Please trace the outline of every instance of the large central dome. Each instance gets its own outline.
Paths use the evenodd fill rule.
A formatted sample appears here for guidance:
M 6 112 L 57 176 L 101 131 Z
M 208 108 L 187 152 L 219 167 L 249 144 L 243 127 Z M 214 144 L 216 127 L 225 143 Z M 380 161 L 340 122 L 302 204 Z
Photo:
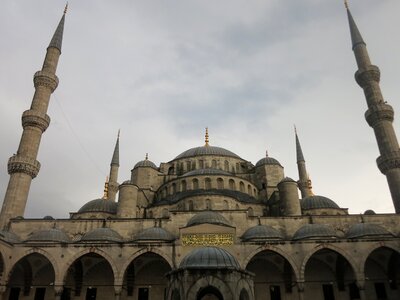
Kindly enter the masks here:
M 239 156 L 232 152 L 226 149 L 219 147 L 207 145 L 203 146 L 202 146 L 189 149 L 185 151 L 176 157 L 174 160 L 198 156 L 204 156 L 208 155 L 221 156 L 233 157 L 234 158 L 241 159 Z

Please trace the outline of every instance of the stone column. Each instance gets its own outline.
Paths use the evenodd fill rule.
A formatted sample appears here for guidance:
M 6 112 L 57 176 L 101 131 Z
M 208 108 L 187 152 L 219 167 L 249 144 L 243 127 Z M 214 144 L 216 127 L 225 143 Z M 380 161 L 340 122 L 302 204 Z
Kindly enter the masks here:
M 122 292 L 122 286 L 119 285 L 117 286 L 118 285 L 114 286 L 115 294 L 115 300 L 120 300 Z
M 61 284 L 61 286 L 55 285 L 54 288 L 55 295 L 54 299 L 56 300 L 60 300 L 63 292 L 64 288 Z
M 360 298 L 362 300 L 366 300 L 367 298 L 366 299 L 365 286 L 365 279 L 358 279 L 356 283 L 359 290 Z
M 304 288 L 305 284 L 302 280 L 302 282 L 297 282 L 298 295 L 298 299 L 300 300 L 304 300 L 305 299 L 304 296 Z
M 7 288 L 5 283 L 2 283 L 0 286 L 0 300 L 6 299 L 4 298 L 5 294 Z

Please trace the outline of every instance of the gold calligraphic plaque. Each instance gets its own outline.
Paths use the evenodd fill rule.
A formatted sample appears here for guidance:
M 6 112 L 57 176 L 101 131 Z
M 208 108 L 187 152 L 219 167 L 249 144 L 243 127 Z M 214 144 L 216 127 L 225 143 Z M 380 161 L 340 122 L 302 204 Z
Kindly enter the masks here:
M 233 234 L 227 233 L 196 233 L 194 234 L 183 234 L 181 239 L 182 241 L 183 246 L 204 246 L 225 245 L 232 245 L 233 243 Z

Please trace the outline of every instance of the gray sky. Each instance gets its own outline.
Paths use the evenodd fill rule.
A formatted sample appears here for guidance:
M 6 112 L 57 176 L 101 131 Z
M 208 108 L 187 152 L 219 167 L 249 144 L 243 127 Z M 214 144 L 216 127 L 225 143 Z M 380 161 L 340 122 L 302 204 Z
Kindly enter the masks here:
M 296 123 L 315 193 L 329 197 L 352 213 L 361 213 L 370 208 L 378 212 L 394 212 L 385 177 L 377 169 L 375 160 L 379 154 L 372 129 L 365 123 L 364 114 L 367 108 L 363 93 L 354 80 L 355 62 L 351 49 L 347 18 L 342 1 L 310 0 L 284 1 L 280 0 L 220 1 L 140 1 L 70 0 L 66 20 L 62 53 L 57 73 L 61 84 L 52 96 L 48 113 L 53 121 L 43 136 L 38 159 L 42 165 L 41 171 L 32 184 L 26 212 L 27 217 L 42 217 L 46 214 L 64 218 L 90 200 L 101 197 L 118 129 L 121 128 L 120 158 L 120 182 L 129 179 L 132 167 L 148 153 L 151 160 L 157 164 L 168 161 L 187 149 L 204 144 L 204 126 L 210 129 L 210 144 L 228 149 L 254 164 L 265 155 L 265 149 L 285 167 L 285 175 L 297 179 L 293 125 Z M 0 35 L 2 39 L 0 50 L 0 196 L 4 195 L 9 177 L 6 170 L 6 161 L 17 149 L 22 130 L 20 120 L 22 112 L 29 108 L 33 93 L 32 75 L 41 68 L 47 46 L 62 14 L 66 2 L 55 0 L 4 0 L 0 12 Z M 385 99 L 400 113 L 398 78 L 396 73 L 400 67 L 400 38 L 398 34 L 400 0 L 352 0 L 349 5 L 366 42 L 372 60 L 382 71 L 381 85 Z M 396 132 L 400 132 L 398 118 L 394 124 Z

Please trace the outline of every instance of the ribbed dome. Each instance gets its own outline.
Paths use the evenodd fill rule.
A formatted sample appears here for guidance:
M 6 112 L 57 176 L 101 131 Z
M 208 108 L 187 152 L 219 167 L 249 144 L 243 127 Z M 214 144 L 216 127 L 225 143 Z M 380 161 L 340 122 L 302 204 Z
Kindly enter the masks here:
M 151 161 L 147 159 L 140 161 L 139 162 L 135 164 L 134 169 L 141 167 L 150 167 L 154 169 L 157 169 L 157 166 Z
M 176 157 L 174 160 L 191 157 L 200 156 L 205 156 L 209 155 L 216 156 L 222 156 L 233 157 L 239 159 L 240 159 L 240 157 L 234 153 L 230 151 L 220 147 L 211 146 L 206 146 L 196 147 L 185 151 Z
M 102 199 L 96 199 L 89 202 L 84 205 L 79 209 L 78 213 L 97 212 L 103 212 L 112 214 L 116 214 L 118 205 L 117 202 L 116 202 L 100 198 Z
M 191 176 L 206 175 L 233 175 L 228 172 L 223 170 L 217 169 L 208 168 L 206 169 L 199 169 L 190 171 L 184 174 L 183 177 Z
M 205 247 L 203 248 L 199 248 L 194 250 L 185 257 L 180 264 L 180 268 L 185 269 L 241 269 L 235 257 L 225 250 L 220 248 L 214 247 Z
M 296 183 L 296 181 L 289 177 L 286 177 L 282 179 L 279 183 L 279 184 L 282 183 L 288 182 L 292 182 Z
M 59 229 L 56 229 L 52 228 L 54 229 L 43 230 L 39 230 L 34 232 L 28 237 L 26 241 L 33 242 L 56 242 L 67 243 L 71 241 L 65 232 Z
M 4 230 L 0 230 L 0 239 L 10 243 L 16 243 L 20 242 L 20 238 L 15 234 L 11 232 Z
M 350 227 L 346 234 L 346 237 L 351 239 L 354 238 L 358 238 L 376 236 L 393 236 L 392 234 L 382 227 L 378 225 L 369 223 L 360 223 L 354 225 Z
M 187 224 L 188 228 L 190 226 L 202 224 L 208 224 L 223 225 L 230 226 L 230 224 L 223 216 L 218 213 L 211 211 L 204 211 L 197 214 L 190 219 Z
M 145 229 L 136 235 L 133 240 L 136 241 L 171 241 L 175 240 L 175 237 L 168 231 L 162 228 L 158 227 L 151 227 L 153 228 L 149 228 Z
M 284 239 L 284 238 L 283 234 L 279 231 L 269 226 L 263 225 L 258 225 L 248 229 L 243 235 L 241 238 L 243 241 L 262 240 L 280 239 Z
M 293 240 L 297 240 L 311 238 L 335 238 L 338 236 L 337 235 L 333 229 L 333 228 L 327 225 L 323 224 L 308 224 L 301 227 L 301 228 L 297 230 L 293 237 Z
M 300 200 L 301 207 L 303 210 L 314 209 L 332 208 L 336 209 L 340 209 L 340 207 L 332 200 L 328 198 L 323 196 L 313 195 L 314 196 L 309 196 L 304 198 Z
M 367 215 L 375 215 L 376 214 L 374 210 L 369 209 L 365 211 L 364 214 Z
M 117 232 L 112 229 L 108 228 L 97 228 L 83 235 L 80 241 L 86 242 L 89 241 L 114 242 L 122 242 L 122 238 Z
M 267 157 L 269 156 L 265 157 L 261 159 L 256 163 L 256 167 L 258 167 L 264 165 L 277 165 L 281 166 L 280 162 L 277 160 L 271 157 Z

